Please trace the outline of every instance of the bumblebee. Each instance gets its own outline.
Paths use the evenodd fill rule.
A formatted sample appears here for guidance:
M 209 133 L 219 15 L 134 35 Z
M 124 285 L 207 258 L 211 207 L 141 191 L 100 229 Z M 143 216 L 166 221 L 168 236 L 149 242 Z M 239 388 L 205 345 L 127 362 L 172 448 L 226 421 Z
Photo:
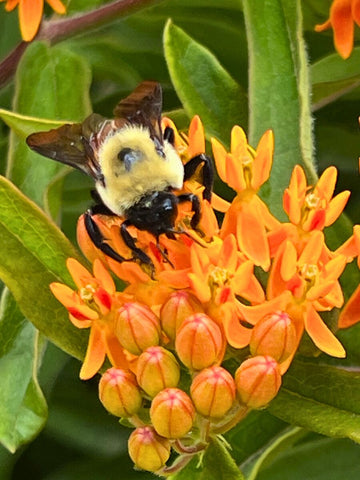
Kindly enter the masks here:
M 114 111 L 114 119 L 107 119 L 98 114 L 92 114 L 81 123 L 67 124 L 49 131 L 33 133 L 25 139 L 29 147 L 42 155 L 78 169 L 93 178 L 96 187 L 92 194 L 96 204 L 85 212 L 85 226 L 88 234 L 94 245 L 107 255 L 120 262 L 137 259 L 142 263 L 152 266 L 151 258 L 142 250 L 136 246 L 136 239 L 129 234 L 128 227 L 133 226 L 140 230 L 148 231 L 155 237 L 158 248 L 166 260 L 166 254 L 159 248 L 159 236 L 163 234 L 175 239 L 175 234 L 187 232 L 176 230 L 175 223 L 178 211 L 178 205 L 184 202 L 190 202 L 193 214 L 190 225 L 195 230 L 200 222 L 200 199 L 193 193 L 179 193 L 185 181 L 191 178 L 201 165 L 204 189 L 203 198 L 210 201 L 213 181 L 213 170 L 211 160 L 204 154 L 197 155 L 184 165 L 174 147 L 174 131 L 168 126 L 163 133 L 161 127 L 162 103 L 162 90 L 160 84 L 152 81 L 144 81 L 127 97 L 119 102 Z M 122 217 L 124 220 L 120 227 L 120 233 L 125 243 L 132 252 L 133 258 L 127 259 L 118 254 L 107 242 L 93 218 L 97 214 Z

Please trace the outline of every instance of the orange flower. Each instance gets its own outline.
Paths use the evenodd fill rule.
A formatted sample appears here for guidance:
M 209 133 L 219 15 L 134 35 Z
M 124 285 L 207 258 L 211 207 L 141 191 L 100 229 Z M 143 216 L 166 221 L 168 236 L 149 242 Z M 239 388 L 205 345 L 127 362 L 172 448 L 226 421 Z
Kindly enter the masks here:
M 103 364 L 106 354 L 114 367 L 127 368 L 127 363 L 123 349 L 114 333 L 114 325 L 117 309 L 121 304 L 121 294 L 115 292 L 115 285 L 110 275 L 100 260 L 96 259 L 93 265 L 93 275 L 75 259 L 70 258 L 66 261 L 68 269 L 78 289 L 74 291 L 66 285 L 54 282 L 50 286 L 53 295 L 68 309 L 70 321 L 78 328 L 90 328 L 89 342 L 83 365 L 80 372 L 80 379 L 88 379 L 95 375 Z
M 22 39 L 28 42 L 34 38 L 39 28 L 43 14 L 44 0 L 0 0 L 1 1 L 6 1 L 5 10 L 10 11 L 19 6 L 19 20 Z M 60 0 L 45 0 L 57 14 L 66 14 L 66 8 Z
M 340 308 L 343 303 L 343 295 L 338 280 L 346 265 L 346 256 L 338 255 L 326 262 L 322 261 L 321 257 L 324 246 L 324 236 L 322 232 L 316 231 L 311 236 L 301 255 L 297 252 L 295 246 L 288 240 L 281 245 L 275 257 L 269 276 L 267 289 L 268 299 L 274 299 L 286 291 L 291 291 L 292 299 L 284 309 L 297 324 L 299 332 L 305 329 L 317 347 L 326 353 L 336 357 L 345 357 L 345 350 L 325 324 L 317 312 L 330 310 L 335 307 Z
M 290 182 L 289 187 L 285 190 L 283 198 L 283 206 L 292 224 L 296 225 L 306 232 L 314 230 L 321 230 L 335 222 L 342 212 L 345 207 L 350 195 L 350 191 L 344 191 L 332 198 L 334 191 L 337 178 L 337 171 L 336 167 L 329 167 L 323 172 L 316 185 L 312 188 L 307 185 L 306 177 L 303 168 L 297 164 L 293 171 Z
M 236 235 L 239 248 L 256 265 L 261 266 L 264 270 L 268 270 L 270 263 L 270 254 L 268 242 L 266 235 L 268 230 L 275 228 L 279 223 L 270 213 L 267 207 L 256 194 L 262 184 L 268 180 L 271 168 L 274 146 L 273 132 L 269 130 L 262 136 L 256 151 L 248 145 L 245 133 L 239 126 L 235 126 L 231 133 L 231 150 L 229 154 L 217 139 L 212 139 L 212 146 L 217 170 L 221 179 L 238 193 L 225 215 L 221 231 L 221 237 L 224 238 L 231 233 Z
M 333 28 L 334 34 L 334 44 L 337 51 L 344 59 L 348 58 L 352 52 L 354 40 L 354 22 L 358 25 L 360 25 L 360 0 L 334 0 L 330 9 L 330 16 L 328 20 L 322 24 L 316 25 L 315 29 L 318 33 L 328 29 Z
M 251 261 L 247 260 L 238 252 L 235 237 L 230 234 L 222 241 L 218 241 L 206 248 L 204 248 L 194 243 L 191 249 L 191 270 L 188 276 L 192 288 L 198 299 L 205 304 L 211 301 L 216 305 L 223 303 L 232 295 L 238 295 L 243 297 L 250 301 L 257 303 L 261 303 L 264 299 L 264 293 L 261 286 L 257 280 L 253 273 L 253 265 Z
M 360 284 L 352 294 L 339 316 L 339 328 L 347 328 L 359 322 L 360 320 Z M 357 256 L 357 265 L 360 270 L 360 225 L 355 225 L 353 229 L 353 234 L 348 241 L 347 241 L 335 252 L 337 253 L 346 255 L 348 262 L 351 262 Z

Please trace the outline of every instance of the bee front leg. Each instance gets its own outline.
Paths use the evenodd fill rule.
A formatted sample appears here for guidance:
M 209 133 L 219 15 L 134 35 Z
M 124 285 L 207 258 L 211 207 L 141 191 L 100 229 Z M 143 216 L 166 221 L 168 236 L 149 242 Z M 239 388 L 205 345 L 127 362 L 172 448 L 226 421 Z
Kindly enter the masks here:
M 131 225 L 131 222 L 130 222 L 126 220 L 121 224 L 120 228 L 120 232 L 123 239 L 125 243 L 128 247 L 141 262 L 150 266 L 153 268 L 153 263 L 150 257 L 142 250 L 135 245 L 135 240 L 130 234 L 127 229 L 127 227 Z
M 190 223 L 191 227 L 195 230 L 197 230 L 197 227 L 200 221 L 201 213 L 200 205 L 200 201 L 198 197 L 194 194 L 189 193 L 187 194 L 182 194 L 177 197 L 179 203 L 187 202 L 187 201 L 191 202 L 192 211 L 194 212 L 193 216 Z
M 96 223 L 93 219 L 92 216 L 97 213 L 101 213 L 95 206 L 94 209 L 90 209 L 85 212 L 85 216 L 84 221 L 86 230 L 91 240 L 97 248 L 101 250 L 105 254 L 111 258 L 121 263 L 129 260 L 119 255 L 107 242 Z
M 199 165 L 203 164 L 203 184 L 205 188 L 203 192 L 203 199 L 210 201 L 212 192 L 214 177 L 214 172 L 212 162 L 208 156 L 204 154 L 201 154 L 194 157 L 190 160 L 184 165 L 184 181 L 190 179 L 194 174 Z

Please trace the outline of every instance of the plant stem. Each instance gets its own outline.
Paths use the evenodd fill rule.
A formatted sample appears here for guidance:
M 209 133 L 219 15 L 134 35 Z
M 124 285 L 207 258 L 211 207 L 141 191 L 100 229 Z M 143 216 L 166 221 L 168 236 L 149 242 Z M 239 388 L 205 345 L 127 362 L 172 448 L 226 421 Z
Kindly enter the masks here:
M 73 36 L 87 29 L 97 27 L 104 23 L 111 21 L 118 17 L 124 16 L 125 14 L 129 14 L 136 10 L 147 7 L 154 3 L 160 3 L 153 0 L 116 0 L 98 8 L 82 14 L 55 20 L 44 21 L 36 38 L 38 40 L 48 40 L 52 43 L 56 43 L 65 37 Z
M 114 19 L 128 15 L 140 9 L 144 9 L 154 4 L 162 2 L 164 0 L 115 0 L 91 11 L 60 19 L 43 21 L 39 31 L 34 40 L 44 40 L 54 44 L 65 38 L 78 34 L 89 29 L 96 28 L 103 24 L 114 20 Z M 17 68 L 17 66 L 23 54 L 30 43 L 22 41 L 0 62 L 0 88 L 6 85 L 12 78 Z

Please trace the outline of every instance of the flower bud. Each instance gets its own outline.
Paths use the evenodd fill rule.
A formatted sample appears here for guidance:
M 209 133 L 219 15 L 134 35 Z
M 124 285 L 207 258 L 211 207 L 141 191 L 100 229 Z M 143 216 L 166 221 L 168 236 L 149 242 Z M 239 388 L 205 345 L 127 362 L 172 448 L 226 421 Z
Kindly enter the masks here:
M 219 326 L 204 313 L 197 313 L 187 318 L 183 323 L 177 333 L 175 345 L 177 354 L 184 365 L 190 369 L 195 370 L 201 370 L 221 361 L 223 353 L 223 337 Z
M 253 327 L 250 343 L 250 350 L 252 355 L 269 355 L 280 363 L 284 361 L 292 354 L 293 354 L 297 346 L 297 339 L 296 328 L 287 313 L 279 311 L 263 318 Z
M 160 322 L 156 316 L 148 306 L 134 302 L 127 302 L 118 311 L 118 315 L 115 324 L 115 333 L 121 344 L 126 350 L 135 355 L 140 355 L 142 351 L 151 346 L 158 345 L 160 340 Z
M 168 388 L 158 393 L 153 400 L 151 405 L 150 414 L 151 421 L 158 434 L 167 438 L 180 438 L 187 434 L 191 429 L 195 418 L 195 409 L 189 396 L 182 390 L 175 388 Z
M 170 339 L 174 341 L 176 336 L 176 332 L 187 317 L 199 312 L 204 312 L 200 302 L 191 294 L 185 291 L 178 291 L 171 294 L 168 300 L 164 304 L 160 312 L 160 318 L 162 329 Z
M 149 471 L 154 472 L 164 466 L 170 455 L 170 443 L 168 439 L 160 437 L 151 426 L 146 426 L 144 427 L 140 427 L 133 431 L 128 440 L 128 448 L 129 454 L 132 460 L 138 468 Z
M 128 417 L 133 415 L 140 409 L 142 402 L 142 397 L 134 374 L 126 370 L 114 368 L 110 368 L 103 375 L 99 383 L 99 398 L 104 407 L 112 414 L 119 417 Z
M 136 372 L 137 380 L 142 389 L 150 396 L 153 397 L 165 388 L 176 387 L 180 378 L 180 368 L 174 356 L 170 351 L 158 346 L 154 346 L 149 348 L 139 356 L 137 363 Z
M 266 406 L 277 394 L 281 385 L 281 379 L 280 368 L 277 362 L 271 356 L 256 356 L 244 361 L 240 366 L 235 373 L 235 381 L 239 397 L 242 403 L 251 408 L 257 409 Z
M 232 406 L 234 402 L 236 394 L 236 389 L 234 379 L 228 371 L 221 367 L 217 366 L 213 366 L 202 371 L 194 378 L 190 390 L 191 397 L 195 405 L 196 410 L 202 415 L 216 418 L 220 418 L 224 416 Z

